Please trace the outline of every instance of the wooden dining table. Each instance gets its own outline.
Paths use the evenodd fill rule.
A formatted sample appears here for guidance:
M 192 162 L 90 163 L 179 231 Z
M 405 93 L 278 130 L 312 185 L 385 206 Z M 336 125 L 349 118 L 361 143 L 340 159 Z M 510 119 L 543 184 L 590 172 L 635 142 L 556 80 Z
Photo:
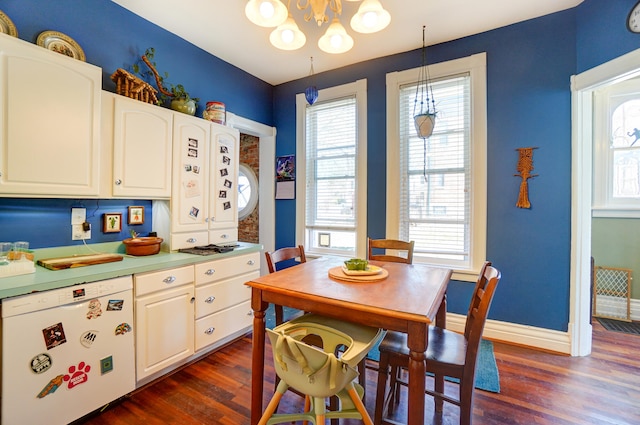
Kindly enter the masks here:
M 329 275 L 329 271 L 341 266 L 344 259 L 337 257 L 321 257 L 252 280 L 246 283 L 252 290 L 252 308 L 254 312 L 252 351 L 251 425 L 257 425 L 263 412 L 264 367 L 265 349 L 265 311 L 270 303 L 282 305 L 347 321 L 407 333 L 410 353 L 408 399 L 408 425 L 424 425 L 425 352 L 428 342 L 427 327 L 435 322 L 439 326 L 445 326 L 446 314 L 446 292 L 452 270 L 416 264 L 371 261 L 371 264 L 383 268 L 387 275 L 383 280 L 357 282 L 340 280 Z

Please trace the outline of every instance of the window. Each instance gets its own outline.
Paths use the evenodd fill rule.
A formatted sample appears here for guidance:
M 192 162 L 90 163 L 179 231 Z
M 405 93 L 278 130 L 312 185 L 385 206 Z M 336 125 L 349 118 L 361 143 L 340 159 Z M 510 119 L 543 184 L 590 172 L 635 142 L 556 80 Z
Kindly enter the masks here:
M 258 181 L 254 172 L 251 167 L 245 164 L 239 164 L 238 183 L 238 219 L 242 220 L 249 216 L 256 208 L 258 200 Z
M 594 98 L 595 111 L 594 116 L 594 196 L 593 215 L 597 217 L 640 217 L 640 79 L 634 79 L 607 87 L 596 92 Z
M 479 54 L 465 58 L 429 66 L 438 115 L 433 135 L 425 140 L 418 137 L 413 122 L 413 109 L 419 69 L 387 74 L 387 237 L 415 241 L 414 262 L 446 266 L 456 270 L 456 279 L 474 281 L 486 255 L 486 54 Z
M 303 93 L 297 96 L 297 178 L 305 181 L 296 183 L 296 235 L 297 243 L 302 243 L 308 253 L 329 254 L 363 257 L 366 246 L 366 79 L 353 83 L 319 91 L 318 101 L 312 105 L 308 105 Z

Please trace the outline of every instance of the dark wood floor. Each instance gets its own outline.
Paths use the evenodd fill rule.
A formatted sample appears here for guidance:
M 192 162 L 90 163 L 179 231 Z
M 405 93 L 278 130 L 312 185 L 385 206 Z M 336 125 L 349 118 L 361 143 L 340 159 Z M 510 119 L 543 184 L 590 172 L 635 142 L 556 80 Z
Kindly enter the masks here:
M 577 358 L 546 353 L 494 342 L 494 349 L 500 375 L 501 393 L 497 394 L 476 390 L 474 413 L 474 425 L 518 424 L 553 425 L 572 424 L 640 425 L 640 336 L 607 331 L 594 319 L 593 350 L 590 356 Z M 85 425 L 225 424 L 230 425 L 248 424 L 250 415 L 250 366 L 251 340 L 250 335 L 217 352 L 133 394 L 103 411 L 80 422 Z M 432 401 L 427 399 L 426 424 L 458 424 L 458 410 L 453 406 L 446 407 L 442 421 L 433 418 Z M 374 371 L 368 371 L 368 396 L 366 402 L 371 414 L 373 410 L 376 378 Z M 283 402 L 281 410 L 300 407 L 300 397 L 293 395 Z M 273 388 L 272 360 L 268 357 L 265 389 Z M 344 425 L 361 423 L 361 421 L 343 421 Z M 265 394 L 265 407 L 269 397 Z M 453 390 L 454 384 L 447 384 Z

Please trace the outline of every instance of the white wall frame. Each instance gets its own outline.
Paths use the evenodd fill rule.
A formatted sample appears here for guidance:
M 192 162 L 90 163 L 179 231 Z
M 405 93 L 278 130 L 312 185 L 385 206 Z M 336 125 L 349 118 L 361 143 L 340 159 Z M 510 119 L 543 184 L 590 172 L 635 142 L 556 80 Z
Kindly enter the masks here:
M 571 243 L 570 311 L 568 331 L 570 338 L 570 355 L 575 356 L 585 356 L 591 353 L 592 338 L 591 315 L 591 214 L 592 190 L 593 104 L 593 93 L 596 89 L 632 78 L 640 75 L 640 49 L 638 49 L 579 74 L 571 77 L 572 101 L 572 182 Z

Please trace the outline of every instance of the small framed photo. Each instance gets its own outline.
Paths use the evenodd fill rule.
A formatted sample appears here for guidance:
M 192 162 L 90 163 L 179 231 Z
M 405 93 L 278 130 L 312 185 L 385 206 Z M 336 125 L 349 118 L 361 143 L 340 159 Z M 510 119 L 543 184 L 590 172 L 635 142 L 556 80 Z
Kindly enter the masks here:
M 128 206 L 128 224 L 131 225 L 144 224 L 144 206 Z
M 103 216 L 103 233 L 116 233 L 121 232 L 122 228 L 122 213 L 104 213 Z

